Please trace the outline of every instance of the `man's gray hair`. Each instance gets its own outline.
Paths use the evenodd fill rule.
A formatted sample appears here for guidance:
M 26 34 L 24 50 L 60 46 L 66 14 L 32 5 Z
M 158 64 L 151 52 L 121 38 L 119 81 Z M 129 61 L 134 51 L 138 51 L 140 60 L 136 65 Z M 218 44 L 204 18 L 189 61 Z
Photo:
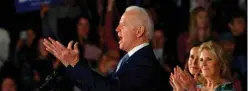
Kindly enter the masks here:
M 126 12 L 130 11 L 134 11 L 140 14 L 136 14 L 137 21 L 143 26 L 144 26 L 146 33 L 146 37 L 147 35 L 150 41 L 153 37 L 154 31 L 153 26 L 154 28 L 153 22 L 148 13 L 146 10 L 146 9 L 136 6 L 130 6 L 124 11 Z

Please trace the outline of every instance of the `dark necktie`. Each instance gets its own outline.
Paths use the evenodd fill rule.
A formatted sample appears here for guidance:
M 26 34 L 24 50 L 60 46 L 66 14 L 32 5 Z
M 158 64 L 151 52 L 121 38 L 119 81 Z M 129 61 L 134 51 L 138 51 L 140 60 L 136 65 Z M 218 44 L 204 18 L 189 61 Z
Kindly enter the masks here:
M 128 60 L 129 56 L 127 53 L 119 62 L 117 66 L 116 72 L 122 67 L 124 63 Z

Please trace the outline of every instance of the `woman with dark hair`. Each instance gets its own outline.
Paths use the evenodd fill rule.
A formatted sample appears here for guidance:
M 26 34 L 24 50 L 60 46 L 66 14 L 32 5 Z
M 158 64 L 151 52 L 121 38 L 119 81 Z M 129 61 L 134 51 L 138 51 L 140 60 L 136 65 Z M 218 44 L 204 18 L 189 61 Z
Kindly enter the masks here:
M 193 82 L 193 85 L 199 84 L 203 83 L 204 81 L 204 80 L 200 75 L 199 57 L 198 51 L 200 46 L 200 44 L 196 44 L 191 48 L 190 53 L 188 59 L 185 65 L 184 72 L 186 74 L 192 78 L 192 77 L 195 78 L 191 80 L 195 82 L 194 84 Z M 179 83 L 176 82 L 179 82 L 179 79 L 174 75 L 176 72 L 175 71 L 176 70 L 182 70 L 178 67 L 177 67 L 175 68 L 174 69 L 174 74 L 173 73 L 172 75 L 171 73 L 170 79 L 170 83 L 174 90 L 177 91 L 183 89 L 188 89 L 190 88 L 189 85 L 192 85 L 192 84 L 188 83 L 190 82 L 183 83 L 188 85 L 185 86 L 185 87 Z M 185 77 L 184 79 L 186 79 Z

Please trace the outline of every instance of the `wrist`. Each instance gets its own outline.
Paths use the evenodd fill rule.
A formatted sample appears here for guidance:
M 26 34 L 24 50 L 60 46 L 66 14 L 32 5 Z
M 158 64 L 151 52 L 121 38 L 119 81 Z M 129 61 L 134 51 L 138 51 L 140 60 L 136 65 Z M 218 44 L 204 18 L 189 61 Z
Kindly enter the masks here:
M 71 63 L 70 64 L 73 68 L 79 61 L 77 58 L 76 60 L 75 60 Z

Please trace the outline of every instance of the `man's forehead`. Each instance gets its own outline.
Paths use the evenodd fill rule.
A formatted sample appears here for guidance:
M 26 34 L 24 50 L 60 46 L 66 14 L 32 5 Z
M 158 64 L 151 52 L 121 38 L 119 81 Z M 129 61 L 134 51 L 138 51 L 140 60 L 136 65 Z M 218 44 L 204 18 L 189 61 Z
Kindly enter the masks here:
M 119 24 L 120 23 L 124 23 L 125 22 L 127 18 L 127 14 L 125 12 L 121 17 Z

